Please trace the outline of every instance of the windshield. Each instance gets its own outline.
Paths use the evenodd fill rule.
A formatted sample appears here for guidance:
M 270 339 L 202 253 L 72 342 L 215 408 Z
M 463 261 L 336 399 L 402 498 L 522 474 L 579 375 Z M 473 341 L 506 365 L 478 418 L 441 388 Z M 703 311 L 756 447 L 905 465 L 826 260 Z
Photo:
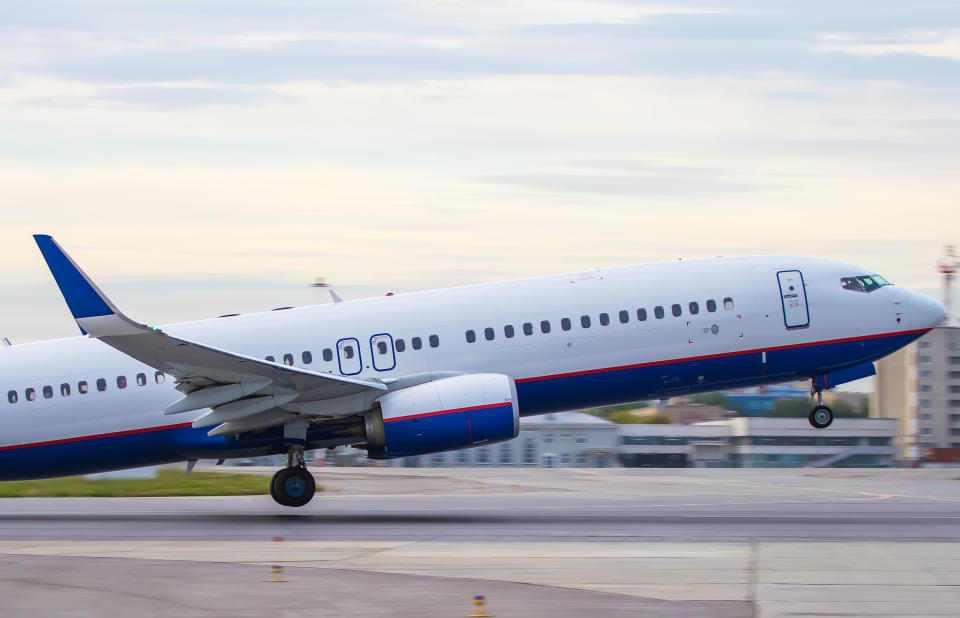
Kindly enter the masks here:
M 865 275 L 853 277 L 846 277 L 841 279 L 841 286 L 847 290 L 868 293 L 887 285 L 892 285 L 889 281 L 878 275 L 875 274 L 871 275 Z

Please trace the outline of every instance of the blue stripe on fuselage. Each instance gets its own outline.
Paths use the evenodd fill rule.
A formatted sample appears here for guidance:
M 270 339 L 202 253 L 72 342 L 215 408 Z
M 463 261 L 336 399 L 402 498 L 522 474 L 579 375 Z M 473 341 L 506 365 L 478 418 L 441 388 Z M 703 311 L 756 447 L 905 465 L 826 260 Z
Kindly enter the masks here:
M 520 415 L 527 416 L 579 408 L 630 402 L 657 397 L 699 392 L 803 378 L 874 360 L 906 345 L 923 335 L 925 331 L 914 332 L 768 350 L 766 369 L 762 362 L 762 350 L 623 368 L 617 368 L 518 381 L 517 388 Z M 0 480 L 53 477 L 168 463 L 193 458 L 238 457 L 275 452 L 282 446 L 281 432 L 265 432 L 253 440 L 231 440 L 221 436 L 209 438 L 205 430 L 189 427 L 163 428 L 103 437 L 80 438 L 50 444 L 28 445 L 0 450 Z
M 749 351 L 636 366 L 566 374 L 517 381 L 517 394 L 521 417 L 573 409 L 634 402 L 642 399 L 658 398 L 802 379 L 875 360 L 911 343 L 927 331 L 912 331 L 907 333 L 845 340 L 818 344 Z M 762 361 L 766 351 L 766 367 Z

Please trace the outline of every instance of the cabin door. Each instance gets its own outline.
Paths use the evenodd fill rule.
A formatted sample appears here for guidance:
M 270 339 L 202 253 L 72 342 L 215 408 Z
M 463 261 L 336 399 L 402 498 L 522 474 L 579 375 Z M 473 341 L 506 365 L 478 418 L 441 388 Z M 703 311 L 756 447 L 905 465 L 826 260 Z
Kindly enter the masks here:
M 802 274 L 799 270 L 789 270 L 777 272 L 785 325 L 787 329 L 804 328 L 810 325 L 809 311 L 804 282 Z

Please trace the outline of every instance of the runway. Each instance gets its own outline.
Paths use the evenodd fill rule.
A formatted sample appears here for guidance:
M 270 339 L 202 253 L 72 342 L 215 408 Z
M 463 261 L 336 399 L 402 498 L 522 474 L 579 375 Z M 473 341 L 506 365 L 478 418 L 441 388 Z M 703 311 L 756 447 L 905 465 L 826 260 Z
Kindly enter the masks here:
M 175 580 L 188 597 L 220 602 L 168 607 L 164 595 L 137 596 L 146 614 L 218 615 L 229 598 L 237 615 L 267 608 L 278 584 L 270 589 L 268 564 L 284 564 L 291 584 L 311 591 L 293 609 L 326 607 L 339 615 L 398 615 L 396 599 L 404 598 L 412 616 L 469 614 L 469 596 L 486 593 L 497 616 L 566 615 L 762 616 L 797 615 L 955 615 L 960 592 L 960 470 L 663 470 L 318 468 L 314 473 L 326 490 L 304 509 L 290 510 L 275 505 L 266 497 L 103 499 L 14 499 L 0 501 L 0 593 L 22 604 L 7 606 L 28 613 L 39 605 L 56 614 L 54 589 L 75 590 L 77 575 L 93 568 L 112 574 L 91 598 L 94 607 L 109 608 L 115 586 L 134 591 L 155 580 Z M 349 601 L 372 585 L 384 594 L 363 593 L 362 608 Z M 18 571 L 47 592 L 32 594 Z

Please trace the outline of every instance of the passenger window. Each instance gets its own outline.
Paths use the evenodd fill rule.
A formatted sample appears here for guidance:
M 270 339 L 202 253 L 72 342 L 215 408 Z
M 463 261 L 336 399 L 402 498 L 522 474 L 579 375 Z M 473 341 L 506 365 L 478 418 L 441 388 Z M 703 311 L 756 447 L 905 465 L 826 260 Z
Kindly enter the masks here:
M 618 315 L 619 315 L 619 319 L 621 323 L 625 323 L 624 324 L 629 322 L 629 314 L 626 310 L 621 310 Z
M 138 386 L 142 386 L 146 385 L 147 379 L 145 374 L 143 373 L 138 373 L 136 376 L 136 382 Z
M 17 391 L 13 390 L 9 390 L 11 391 L 8 391 L 8 402 L 12 404 L 17 403 L 18 399 L 18 396 Z
M 484 336 L 487 341 L 489 341 L 493 340 L 495 336 L 494 330 L 492 327 L 488 327 L 484 329 Z
M 422 347 L 422 341 L 420 337 L 413 337 L 411 341 L 412 347 L 415 350 L 420 350 Z
M 723 305 L 725 310 L 733 310 L 734 308 L 734 302 L 732 298 L 728 297 L 726 297 L 723 301 Z
M 672 315 L 676 317 L 679 317 L 682 313 L 682 309 L 680 305 L 678 304 L 673 304 L 671 307 Z
M 551 328 L 550 322 L 548 320 L 544 320 L 540 322 L 540 329 L 542 333 L 546 334 L 550 332 Z
M 405 341 L 402 339 L 397 339 L 395 342 L 395 348 L 397 352 L 401 352 L 405 351 Z
M 32 388 L 27 388 L 25 392 L 25 397 L 27 401 L 34 401 L 36 398 L 36 393 L 34 389 Z
M 472 330 L 467 330 L 465 334 L 467 344 L 468 343 L 474 343 L 476 340 L 476 335 L 475 331 L 471 329 Z
M 377 350 L 380 355 L 385 355 L 388 351 L 388 347 L 386 342 L 384 341 L 378 341 L 377 344 Z
M 565 317 L 561 319 L 561 326 L 562 330 L 567 331 L 571 330 L 572 325 L 571 324 L 571 319 Z
M 60 387 L 61 396 L 63 397 L 67 397 L 70 395 L 71 389 L 69 384 L 67 383 L 62 383 Z
M 429 344 L 431 348 L 437 348 L 439 345 L 439 337 L 435 334 L 433 334 L 428 337 Z
M 506 338 L 513 338 L 515 335 L 515 330 L 513 326 L 511 325 L 505 325 L 504 328 L 504 333 Z
M 708 312 L 715 312 L 717 308 L 717 305 L 715 300 L 711 299 L 706 301 L 706 307 Z
M 333 354 L 332 349 L 328 348 L 324 348 L 322 352 L 322 357 L 324 361 L 329 362 L 333 360 Z
M 601 326 L 605 326 L 609 325 L 610 321 L 609 316 L 607 313 L 601 313 L 599 316 L 599 321 L 601 325 Z
M 533 327 L 532 323 L 527 322 L 529 323 L 524 323 L 522 327 L 524 335 L 529 336 L 533 334 Z
M 582 315 L 580 319 L 581 326 L 584 328 L 590 328 L 591 324 L 590 316 L 586 315 Z
M 275 357 L 271 355 L 269 355 L 265 357 L 265 360 L 271 362 L 275 362 Z
M 665 315 L 664 308 L 661 306 L 656 306 L 654 309 L 654 314 L 656 319 L 663 319 Z
M 285 353 L 283 356 L 283 364 L 288 366 L 292 366 L 294 363 L 293 355 L 290 353 Z
M 309 351 L 303 351 L 301 356 L 303 364 L 308 365 L 312 363 L 312 353 Z
M 119 389 L 125 389 L 127 385 L 127 382 L 126 377 L 121 375 L 117 377 L 116 382 Z
M 344 359 L 352 359 L 354 356 L 354 350 L 352 345 L 345 345 L 343 349 Z
M 47 385 L 42 388 L 43 397 L 46 399 L 49 399 L 53 397 L 53 391 L 52 386 Z
M 97 380 L 97 389 L 101 392 L 106 391 L 107 385 L 105 378 L 101 378 Z
M 699 307 L 697 302 L 690 302 L 688 306 L 690 314 L 695 315 L 699 313 Z
M 85 381 L 82 381 L 78 382 L 78 393 L 81 394 L 87 394 L 89 390 L 88 383 Z
M 646 321 L 647 319 L 647 312 L 645 308 L 639 308 L 637 311 L 637 317 L 638 321 Z
M 162 371 L 159 371 L 155 372 L 155 381 L 157 384 L 161 384 L 165 382 L 165 375 Z

